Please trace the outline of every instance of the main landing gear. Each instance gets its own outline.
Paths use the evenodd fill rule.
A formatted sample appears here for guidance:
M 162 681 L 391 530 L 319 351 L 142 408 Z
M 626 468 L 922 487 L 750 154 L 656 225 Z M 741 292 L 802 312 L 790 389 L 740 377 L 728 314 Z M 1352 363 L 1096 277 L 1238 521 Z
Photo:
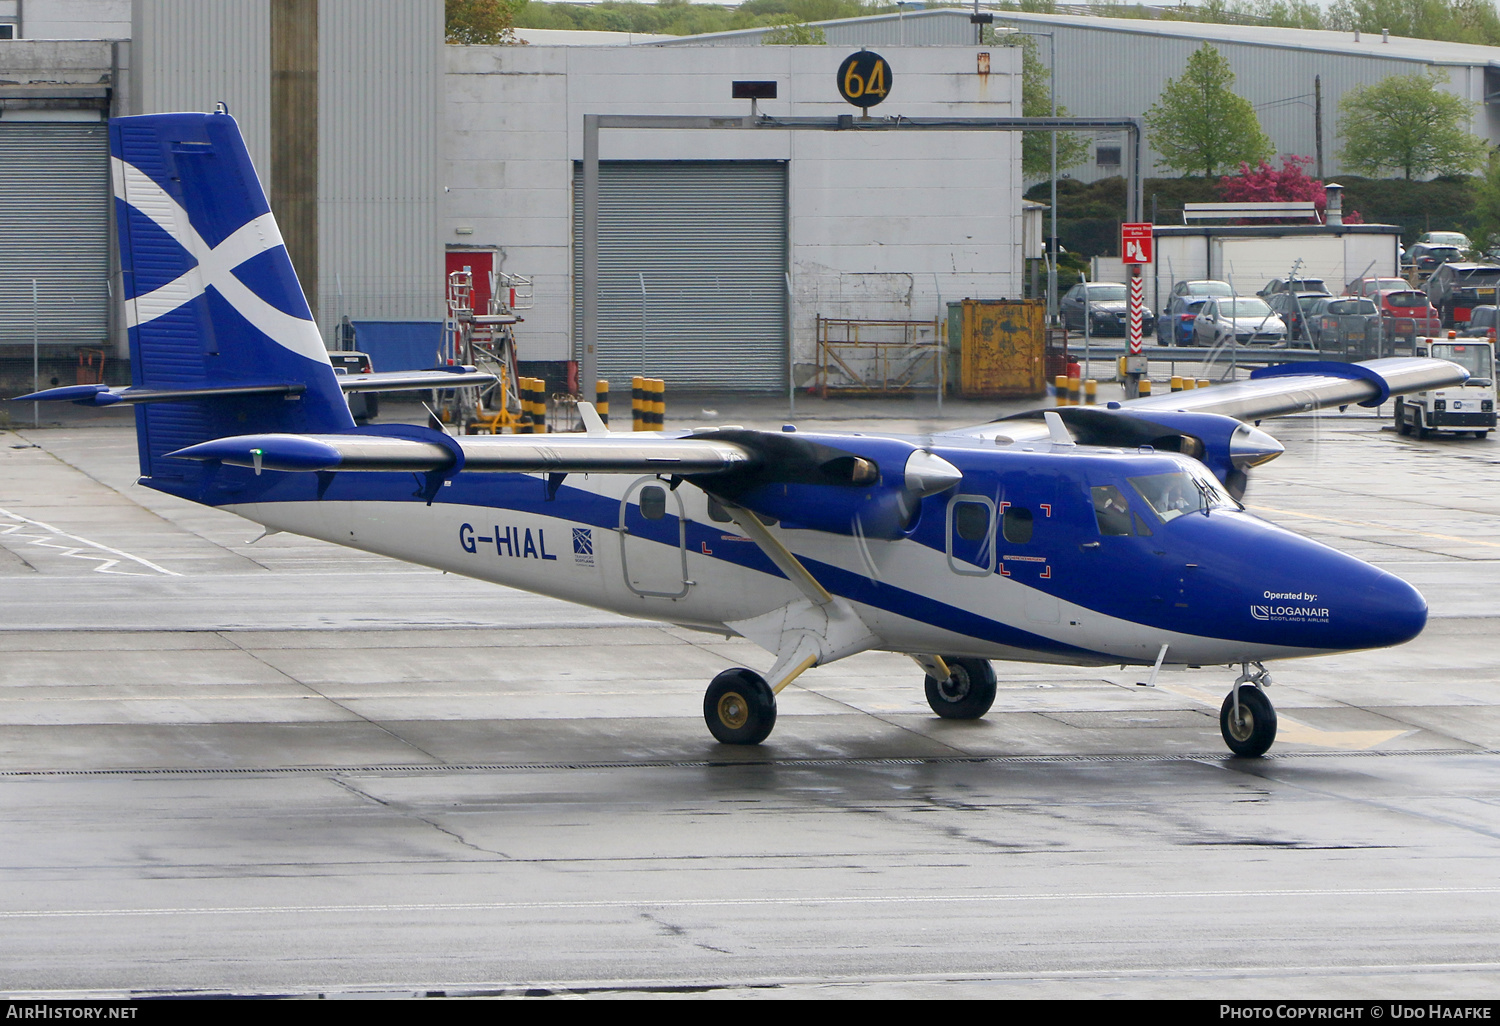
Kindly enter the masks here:
M 990 709 L 996 696 L 996 676 L 989 660 L 957 657 L 948 657 L 929 663 L 921 658 L 917 661 L 928 671 L 925 680 L 925 693 L 930 708 L 940 717 L 948 719 L 977 719 L 983 717 Z
M 1271 702 L 1262 689 L 1271 684 L 1270 674 L 1261 663 L 1246 663 L 1221 707 L 1220 716 L 1221 733 L 1229 749 L 1238 756 L 1255 757 L 1263 755 L 1273 744 L 1277 732 L 1277 717 Z M 1253 665 L 1257 671 L 1252 674 L 1248 668 Z
M 765 680 L 758 674 L 746 668 L 731 668 L 718 674 L 707 688 L 704 699 L 704 717 L 710 731 L 720 743 L 742 745 L 758 745 L 771 733 L 776 721 L 776 696 Z

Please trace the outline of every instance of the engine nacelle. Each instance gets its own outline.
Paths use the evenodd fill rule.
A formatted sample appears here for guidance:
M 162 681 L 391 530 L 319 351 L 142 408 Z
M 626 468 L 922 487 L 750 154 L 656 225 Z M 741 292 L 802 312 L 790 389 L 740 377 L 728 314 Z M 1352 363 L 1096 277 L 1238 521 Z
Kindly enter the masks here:
M 1227 415 L 1197 412 L 1113 409 L 1106 407 L 1066 407 L 1056 411 L 1080 444 L 1131 447 L 1149 446 L 1159 450 L 1180 452 L 1205 464 L 1237 499 L 1243 495 L 1247 481 L 1247 471 L 1280 455 L 1285 450 L 1270 434 Z
M 775 433 L 730 429 L 695 435 L 733 442 L 750 450 L 756 457 L 753 465 L 742 471 L 690 479 L 710 493 L 789 527 L 882 538 L 898 538 L 913 526 L 923 498 L 949 490 L 962 480 L 962 473 L 949 462 L 905 441 L 877 437 L 841 436 L 826 439 L 799 433 Z

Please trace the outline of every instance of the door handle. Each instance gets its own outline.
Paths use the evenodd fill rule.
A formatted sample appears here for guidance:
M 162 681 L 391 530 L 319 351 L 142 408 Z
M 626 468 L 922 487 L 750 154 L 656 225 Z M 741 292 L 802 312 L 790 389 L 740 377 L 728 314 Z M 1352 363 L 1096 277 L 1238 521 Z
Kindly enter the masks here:
M 1079 548 L 1082 550 L 1096 550 L 1101 547 L 1101 543 L 1098 541 L 1089 541 L 1091 542 L 1080 543 Z

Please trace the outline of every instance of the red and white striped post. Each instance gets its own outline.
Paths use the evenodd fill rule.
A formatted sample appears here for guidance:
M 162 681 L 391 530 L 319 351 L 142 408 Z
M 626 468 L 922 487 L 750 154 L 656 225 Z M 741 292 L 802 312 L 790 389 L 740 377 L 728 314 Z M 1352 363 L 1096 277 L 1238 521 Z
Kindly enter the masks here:
M 1129 348 L 1126 360 L 1125 396 L 1131 400 L 1139 395 L 1141 378 L 1147 374 L 1147 358 L 1142 351 L 1144 295 L 1144 282 L 1141 270 L 1142 265 L 1151 263 L 1153 258 L 1153 225 L 1146 223 L 1122 223 L 1121 249 L 1122 260 L 1129 268 L 1128 320 L 1127 335 Z

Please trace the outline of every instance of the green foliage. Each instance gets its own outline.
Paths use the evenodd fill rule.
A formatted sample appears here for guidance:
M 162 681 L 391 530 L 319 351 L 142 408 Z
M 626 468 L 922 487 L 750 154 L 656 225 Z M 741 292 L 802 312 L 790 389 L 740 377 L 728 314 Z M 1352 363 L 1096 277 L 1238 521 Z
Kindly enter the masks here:
M 1388 28 L 1393 35 L 1488 45 L 1500 44 L 1500 18 L 1490 0 L 1334 0 L 1325 19 L 1325 27 L 1347 31 L 1358 29 L 1372 34 Z
M 514 44 L 518 42 L 514 32 L 516 15 L 527 6 L 528 0 L 445 0 L 446 41 L 451 44 L 480 45 Z
M 1255 164 L 1269 157 L 1275 149 L 1261 128 L 1250 102 L 1232 91 L 1234 75 L 1226 58 L 1207 42 L 1190 56 L 1183 74 L 1179 79 L 1169 79 L 1158 101 L 1148 110 L 1145 120 L 1153 145 L 1161 156 L 1157 166 L 1187 174 L 1200 172 L 1209 177 L 1243 163 Z
M 609 31 L 672 35 L 691 35 L 772 26 L 785 29 L 817 22 L 896 11 L 896 4 L 859 0 L 748 0 L 737 7 L 690 3 L 685 0 L 659 0 L 649 3 L 626 0 L 607 0 L 592 4 L 530 2 L 515 23 L 521 28 Z
M 1486 169 L 1482 175 L 1475 178 L 1471 184 L 1473 202 L 1474 232 L 1470 234 L 1479 251 L 1487 251 L 1500 243 L 1500 153 L 1492 152 L 1489 156 Z
M 1358 87 L 1346 93 L 1340 101 L 1340 136 L 1345 142 L 1338 159 L 1355 173 L 1376 175 L 1385 169 L 1402 172 L 1405 178 L 1468 173 L 1484 165 L 1486 145 L 1464 128 L 1476 105 L 1439 87 L 1448 77 L 1418 73 L 1404 76 L 1391 76 L 1374 85 Z
M 775 26 L 761 38 L 762 45 L 826 45 L 826 39 L 822 29 L 805 23 L 793 24 L 788 23 Z
M 1023 58 L 1022 116 L 1029 117 L 1051 116 L 1050 70 L 1039 58 L 1036 37 L 1002 33 L 993 40 L 995 44 L 1007 46 L 1020 46 Z M 1049 176 L 1051 167 L 1050 132 L 1027 132 L 1023 134 L 1022 155 L 1023 176 L 1029 178 Z M 1087 139 L 1072 133 L 1057 133 L 1057 169 L 1059 173 L 1085 162 L 1090 151 Z M 1058 105 L 1057 116 L 1068 116 L 1067 107 Z

